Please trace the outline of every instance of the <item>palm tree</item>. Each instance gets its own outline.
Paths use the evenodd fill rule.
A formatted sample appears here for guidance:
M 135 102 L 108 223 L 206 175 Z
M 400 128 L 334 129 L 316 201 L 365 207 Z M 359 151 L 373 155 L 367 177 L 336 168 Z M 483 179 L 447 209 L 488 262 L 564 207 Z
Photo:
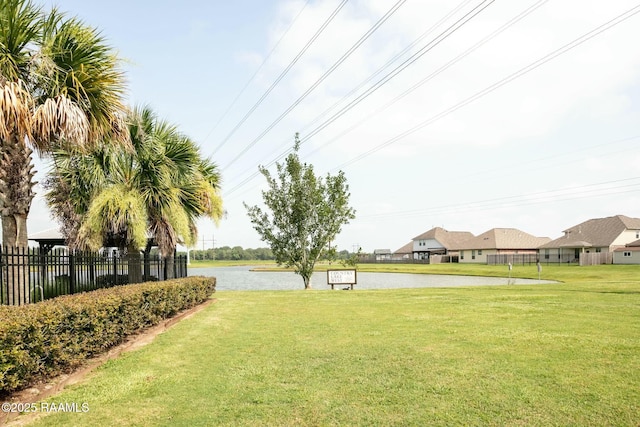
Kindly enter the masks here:
M 0 4 L 0 205 L 2 220 L 3 246 L 27 247 L 27 218 L 34 195 L 32 155 L 33 148 L 43 155 L 58 147 L 86 147 L 106 138 L 110 141 L 126 141 L 122 119 L 125 108 L 121 100 L 124 92 L 124 76 L 119 67 L 119 60 L 97 31 L 74 18 L 68 19 L 55 9 L 46 14 L 29 0 L 3 0 Z
M 120 247 L 127 249 L 130 264 L 129 282 L 141 281 L 140 268 L 140 251 L 148 241 L 147 236 L 153 237 L 168 267 L 167 278 L 173 278 L 173 256 L 179 240 L 189 245 L 196 240 L 196 220 L 203 215 L 218 221 L 223 215 L 222 203 L 219 195 L 220 175 L 214 163 L 202 157 L 195 143 L 179 132 L 175 126 L 161 120 L 148 108 L 137 108 L 128 117 L 129 136 L 133 150 L 125 150 L 110 146 L 100 146 L 87 153 L 60 151 L 54 153 L 54 174 L 47 184 L 47 198 L 54 215 L 65 225 L 63 229 L 71 247 L 96 249 L 102 246 L 105 240 L 117 241 Z

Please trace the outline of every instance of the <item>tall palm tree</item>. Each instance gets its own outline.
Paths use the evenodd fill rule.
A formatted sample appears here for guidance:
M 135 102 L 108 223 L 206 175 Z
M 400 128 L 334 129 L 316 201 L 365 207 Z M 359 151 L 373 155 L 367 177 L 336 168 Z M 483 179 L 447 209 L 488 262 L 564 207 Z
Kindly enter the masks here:
M 63 228 L 72 247 L 97 249 L 106 239 L 118 241 L 120 246 L 127 249 L 130 261 L 129 282 L 140 281 L 140 250 L 147 242 L 147 236 L 153 237 L 168 265 L 167 277 L 173 277 L 173 255 L 179 240 L 189 245 L 196 240 L 196 220 L 204 215 L 218 222 L 224 212 L 219 194 L 220 176 L 216 164 L 202 157 L 195 143 L 179 132 L 175 126 L 161 120 L 148 108 L 137 108 L 128 117 L 129 136 L 133 150 L 125 150 L 107 146 L 96 147 L 89 153 L 58 151 L 54 153 L 54 174 L 48 185 L 47 199 L 56 217 L 68 226 Z
M 43 155 L 58 147 L 86 147 L 104 139 L 111 141 L 126 141 L 123 123 L 124 106 L 122 102 L 125 86 L 123 73 L 119 67 L 119 60 L 96 30 L 73 18 L 67 18 L 56 9 L 46 13 L 29 0 L 1 0 L 0 5 L 0 205 L 4 246 L 27 247 L 27 218 L 34 193 L 32 154 L 34 149 Z

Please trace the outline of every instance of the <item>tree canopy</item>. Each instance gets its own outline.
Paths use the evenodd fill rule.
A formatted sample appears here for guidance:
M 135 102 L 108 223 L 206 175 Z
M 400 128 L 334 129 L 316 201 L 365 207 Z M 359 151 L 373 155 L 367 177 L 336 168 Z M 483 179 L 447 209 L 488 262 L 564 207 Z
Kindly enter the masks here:
M 179 241 L 187 245 L 194 243 L 196 236 L 196 220 L 203 215 L 217 222 L 223 215 L 222 201 L 219 194 L 220 176 L 216 165 L 202 156 L 196 144 L 167 122 L 159 119 L 150 108 L 135 108 L 128 116 L 128 129 L 133 150 L 129 150 L 108 144 L 100 145 L 87 152 L 61 150 L 53 153 L 54 166 L 51 177 L 47 182 L 47 200 L 55 216 L 63 225 L 63 231 L 70 247 L 94 249 L 102 247 L 108 240 L 112 245 L 126 248 L 133 255 L 146 246 L 148 236 L 154 239 L 163 257 L 171 258 Z
M 277 173 L 274 177 L 267 169 L 261 166 L 260 171 L 267 181 L 268 189 L 262 192 L 265 209 L 255 206 L 245 205 L 254 228 L 265 242 L 269 244 L 278 263 L 290 267 L 303 278 L 305 289 L 311 288 L 311 277 L 315 263 L 328 252 L 332 251 L 330 244 L 340 232 L 342 227 L 355 217 L 355 210 L 349 206 L 349 188 L 344 174 L 341 170 L 335 177 L 329 174 L 323 179 L 315 175 L 313 166 L 300 161 L 298 153 L 300 145 L 299 134 L 295 135 L 294 151 L 281 163 L 276 163 Z
M 118 57 L 97 30 L 74 18 L 68 18 L 56 9 L 46 12 L 28 0 L 3 0 L 0 4 L 0 208 L 3 232 L 3 244 L 9 246 L 27 246 L 27 218 L 34 195 L 33 189 L 32 148 L 43 154 L 57 147 L 83 147 L 107 138 L 111 141 L 127 142 L 123 124 L 125 80 Z

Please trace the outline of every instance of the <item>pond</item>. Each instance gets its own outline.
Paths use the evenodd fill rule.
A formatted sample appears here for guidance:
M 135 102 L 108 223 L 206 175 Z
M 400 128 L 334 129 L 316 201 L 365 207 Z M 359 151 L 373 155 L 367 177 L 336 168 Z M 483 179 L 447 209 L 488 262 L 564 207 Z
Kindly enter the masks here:
M 217 278 L 216 290 L 220 291 L 271 290 L 300 290 L 304 288 L 302 278 L 292 272 L 250 271 L 256 267 L 248 266 L 235 266 L 231 267 L 199 268 L 188 268 L 188 276 L 213 276 Z M 355 289 L 392 289 L 403 288 L 481 286 L 488 285 L 509 285 L 509 278 L 441 275 L 394 273 L 378 273 L 358 272 Z M 312 277 L 311 286 L 317 290 L 332 290 L 327 284 L 327 272 L 315 272 Z M 556 283 L 552 281 L 512 278 L 510 283 L 516 285 L 550 283 Z M 336 289 L 342 289 L 349 285 L 336 285 Z

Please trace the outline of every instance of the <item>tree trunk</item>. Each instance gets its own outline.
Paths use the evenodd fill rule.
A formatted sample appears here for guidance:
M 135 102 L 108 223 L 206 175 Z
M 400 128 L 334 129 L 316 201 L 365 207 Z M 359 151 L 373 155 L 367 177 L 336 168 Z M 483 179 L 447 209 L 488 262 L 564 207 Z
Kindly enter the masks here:
M 27 304 L 31 301 L 30 293 L 29 272 L 26 252 L 28 245 L 27 218 L 34 195 L 33 188 L 34 184 L 33 179 L 34 174 L 31 156 L 32 152 L 18 136 L 7 140 L 0 141 L 0 211 L 3 235 L 2 242 L 3 246 L 11 251 L 14 255 L 4 260 L 1 273 L 5 285 L 6 295 L 5 301 L 10 305 Z
M 303 278 L 305 289 L 306 290 L 312 289 L 311 284 L 311 276 L 309 275 L 310 276 L 302 275 Z
M 130 244 L 127 248 L 128 277 L 129 284 L 140 283 L 142 282 L 142 259 L 140 250 L 136 247 Z
M 171 252 L 164 258 L 165 260 L 165 280 L 174 279 L 175 277 L 175 252 Z
M 26 220 L 30 210 L 31 203 L 35 195 L 32 187 L 36 184 L 33 180 L 34 172 L 31 157 L 32 151 L 22 141 L 13 140 L 9 141 L 2 141 L 0 148 L 0 207 L 2 218 L 3 240 L 3 246 L 28 247 L 28 240 Z
M 2 215 L 3 246 L 10 247 L 28 247 L 27 222 L 27 217 L 26 213 L 21 215 Z
M 144 251 L 144 269 L 143 280 L 146 281 L 151 281 L 150 255 L 151 247 L 152 249 L 151 242 L 148 240 L 147 244 Z

